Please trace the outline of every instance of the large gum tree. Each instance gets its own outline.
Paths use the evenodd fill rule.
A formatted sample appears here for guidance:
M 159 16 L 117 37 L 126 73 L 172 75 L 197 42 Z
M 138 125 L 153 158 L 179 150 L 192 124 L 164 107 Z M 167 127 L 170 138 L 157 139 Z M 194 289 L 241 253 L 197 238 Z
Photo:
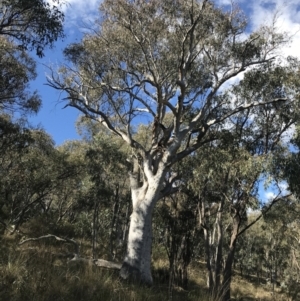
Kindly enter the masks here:
M 269 103 L 290 99 L 290 94 L 282 94 L 271 93 L 263 99 L 254 93 L 251 100 L 233 96 L 231 87 L 227 83 L 248 70 L 256 67 L 273 63 L 278 50 L 285 42 L 283 35 L 276 33 L 274 26 L 262 28 L 250 34 L 246 33 L 247 22 L 240 10 L 233 8 L 228 12 L 216 7 L 213 1 L 181 0 L 135 0 L 104 0 L 100 8 L 100 17 L 92 33 L 86 35 L 80 43 L 70 45 L 65 51 L 65 55 L 70 64 L 62 66 L 58 72 L 53 71 L 48 84 L 65 93 L 65 99 L 68 106 L 74 107 L 93 120 L 101 124 L 129 145 L 132 149 L 130 179 L 133 211 L 131 217 L 127 250 L 120 273 L 121 278 L 128 278 L 148 284 L 152 284 L 151 266 L 152 222 L 152 213 L 156 204 L 161 198 L 178 190 L 182 183 L 174 167 L 177 162 L 192 154 L 203 145 L 218 138 L 218 134 L 226 125 L 226 121 L 236 113 Z M 139 123 L 147 124 L 151 143 L 146 149 L 136 138 L 136 130 Z

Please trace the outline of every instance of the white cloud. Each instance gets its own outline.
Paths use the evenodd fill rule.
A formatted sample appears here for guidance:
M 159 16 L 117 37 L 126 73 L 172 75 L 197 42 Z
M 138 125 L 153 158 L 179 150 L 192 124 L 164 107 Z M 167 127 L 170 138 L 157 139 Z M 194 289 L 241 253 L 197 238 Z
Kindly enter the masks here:
M 228 8 L 236 4 L 242 8 L 247 15 L 251 32 L 257 29 L 263 25 L 271 25 L 274 19 L 276 13 L 276 27 L 279 32 L 285 32 L 292 37 L 292 41 L 290 45 L 283 48 L 281 52 L 284 56 L 288 56 L 288 55 L 300 57 L 299 51 L 300 47 L 300 0 L 258 0 L 254 1 L 240 0 L 235 1 L 229 0 L 217 0 L 218 5 L 225 8 Z
M 249 33 L 259 29 L 262 26 L 271 26 L 274 20 L 276 20 L 275 27 L 279 33 L 287 33 L 287 36 L 291 36 L 291 42 L 275 53 L 285 57 L 294 56 L 300 58 L 300 1 L 298 0 L 290 0 L 286 2 L 283 0 L 258 0 L 254 1 L 240 0 L 235 1 L 229 0 L 216 0 L 218 6 L 228 9 L 236 4 L 243 10 L 247 16 L 249 24 Z M 239 75 L 231 79 L 223 85 L 220 91 L 226 90 L 233 84 L 237 83 L 243 78 L 244 74 L 240 73 Z M 242 38 L 245 39 L 248 35 L 245 33 Z
M 251 24 L 252 30 L 258 29 L 262 25 L 271 25 L 274 19 L 275 14 L 276 16 L 276 21 L 275 26 L 279 32 L 284 32 L 293 37 L 290 45 L 283 48 L 281 53 L 286 56 L 290 55 L 299 57 L 300 41 L 300 4 L 299 0 L 291 0 L 287 1 L 281 0 L 258 0 L 250 2 L 251 11 L 249 14 L 249 19 Z
M 80 19 L 85 20 L 90 20 L 96 16 L 94 15 L 98 15 L 98 9 L 101 1 L 97 0 L 90 0 L 86 1 L 82 0 L 69 0 L 68 3 L 69 3 L 67 7 L 66 14 L 67 18 L 68 18 L 72 20 Z
M 269 186 L 269 190 L 264 192 L 264 198 L 262 198 L 266 201 L 271 201 L 275 198 L 279 196 L 279 192 L 281 196 L 287 195 L 289 193 L 287 181 L 280 181 L 282 182 L 278 183 L 278 187 L 274 182 Z
M 265 191 L 265 199 L 267 200 L 271 200 L 275 198 L 276 196 L 276 194 L 275 193 L 271 191 L 267 191 L 266 193 Z
M 300 4 L 299 0 L 259 0 L 253 1 L 239 0 L 235 1 L 229 0 L 217 0 L 218 6 L 225 7 L 231 6 L 233 2 L 245 9 L 248 17 L 252 31 L 259 28 L 262 25 L 270 25 L 274 19 L 274 15 L 277 11 L 277 20 L 276 25 L 279 31 L 288 33 L 293 36 L 293 41 L 289 47 L 285 47 L 282 52 L 285 56 L 288 55 L 299 56 L 300 42 Z M 63 9 L 66 19 L 66 26 L 69 30 L 73 25 L 78 28 L 83 27 L 84 24 L 91 24 L 98 15 L 98 10 L 101 0 L 64 0 L 66 4 L 63 5 Z M 46 0 L 50 3 L 55 4 L 54 0 Z
M 282 194 L 284 195 L 288 193 L 289 192 L 288 189 L 288 183 L 285 181 L 281 181 L 283 182 L 280 182 L 278 186 L 279 186 L 280 189 Z
M 65 15 L 65 26 L 69 31 L 72 27 L 76 27 L 75 31 L 80 28 L 88 26 L 94 22 L 92 21 L 99 16 L 98 9 L 102 0 L 65 0 L 62 5 L 62 10 Z M 57 5 L 54 0 L 47 0 L 50 4 Z

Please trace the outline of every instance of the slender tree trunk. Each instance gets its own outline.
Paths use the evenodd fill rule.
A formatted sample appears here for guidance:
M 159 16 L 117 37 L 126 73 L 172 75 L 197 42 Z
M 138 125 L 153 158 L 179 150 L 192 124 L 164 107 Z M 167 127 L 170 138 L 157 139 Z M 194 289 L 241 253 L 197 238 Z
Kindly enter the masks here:
M 232 266 L 234 257 L 235 249 L 235 244 L 232 248 L 231 246 L 230 249 L 227 255 L 225 266 L 223 274 L 222 290 L 222 294 L 223 301 L 230 301 L 231 297 L 231 291 L 230 289 L 232 277 Z
M 126 207 L 125 219 L 124 223 L 122 227 L 122 243 L 124 246 L 126 241 L 127 241 L 128 234 L 129 222 L 130 224 L 129 218 L 130 204 L 129 200 Z
M 118 222 L 118 218 L 120 206 L 119 201 L 120 203 L 119 196 L 119 187 L 117 184 L 116 188 L 114 201 L 113 210 L 113 215 L 111 223 L 110 232 L 110 256 L 112 260 L 115 258 L 114 245 L 114 241 L 118 238 L 116 234 L 116 229 Z
M 211 259 L 210 239 L 210 232 L 207 226 L 209 217 L 205 214 L 205 207 L 203 202 L 199 196 L 198 209 L 199 220 L 199 224 L 203 229 L 204 238 L 205 246 L 205 256 L 207 275 L 207 287 L 209 291 L 211 295 L 213 290 L 214 284 L 213 275 L 210 257 Z
M 221 295 L 222 301 L 230 301 L 231 297 L 231 291 L 230 289 L 232 277 L 232 269 L 237 240 L 239 227 L 240 223 L 240 219 L 238 215 L 235 215 L 233 223 L 233 227 L 229 249 L 225 263 L 223 274 L 222 288 Z
M 223 237 L 222 216 L 223 204 L 223 200 L 218 204 L 216 217 L 215 222 L 211 231 L 205 227 L 204 229 L 205 249 L 206 258 L 207 274 L 207 285 L 211 296 L 214 298 L 218 296 L 220 289 L 222 262 Z M 208 218 L 205 217 L 203 209 L 202 220 L 207 219 L 205 223 L 208 223 Z
M 209 232 L 207 229 L 204 229 L 205 248 L 206 265 L 207 269 L 207 286 L 210 292 L 210 294 L 212 294 L 214 285 L 213 272 L 212 270 L 210 257 L 211 257 L 210 253 Z
M 188 286 L 188 266 L 189 262 L 187 262 L 183 259 L 181 259 L 177 264 L 176 268 L 175 269 L 175 277 L 176 285 L 186 290 L 187 290 Z
M 97 236 L 98 222 L 98 218 L 99 206 L 98 202 L 95 202 L 94 207 L 93 218 L 92 235 L 92 253 L 93 259 L 97 259 L 96 249 L 97 245 Z
M 223 232 L 222 219 L 223 201 L 221 201 L 219 205 L 215 225 L 216 236 L 215 241 L 216 246 L 215 253 L 215 267 L 214 276 L 215 280 L 216 294 L 219 290 L 221 278 L 222 259 L 223 241 Z
M 177 247 L 177 253 L 175 254 L 176 258 L 175 261 L 176 263 L 174 267 L 174 280 L 176 285 L 183 288 L 183 289 L 187 290 L 188 284 L 188 266 L 191 260 L 192 254 L 192 246 L 191 235 L 192 234 L 188 233 L 181 237 L 179 243 Z
M 173 295 L 174 279 L 174 260 L 168 259 L 170 260 L 169 275 L 168 292 L 168 300 L 170 300 L 171 301 L 173 299 Z

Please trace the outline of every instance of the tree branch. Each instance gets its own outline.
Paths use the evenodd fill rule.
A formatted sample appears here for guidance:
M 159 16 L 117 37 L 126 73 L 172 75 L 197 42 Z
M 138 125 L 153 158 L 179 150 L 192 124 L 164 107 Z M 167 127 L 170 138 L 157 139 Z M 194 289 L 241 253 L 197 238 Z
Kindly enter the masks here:
M 272 201 L 268 206 L 262 209 L 262 213 L 253 221 L 249 224 L 237 234 L 237 237 L 243 234 L 243 233 L 257 222 L 270 211 L 274 204 L 280 201 L 284 200 L 292 195 L 293 194 L 289 194 L 282 197 L 279 197 L 280 192 Z
M 70 243 L 73 244 L 75 253 L 74 251 L 75 256 L 79 256 L 79 246 L 77 242 L 71 239 L 58 237 L 58 236 L 50 234 L 49 234 L 35 238 L 29 238 L 22 241 L 17 245 L 22 245 L 29 242 L 33 241 L 37 241 L 45 239 L 53 238 L 58 241 L 66 243 Z

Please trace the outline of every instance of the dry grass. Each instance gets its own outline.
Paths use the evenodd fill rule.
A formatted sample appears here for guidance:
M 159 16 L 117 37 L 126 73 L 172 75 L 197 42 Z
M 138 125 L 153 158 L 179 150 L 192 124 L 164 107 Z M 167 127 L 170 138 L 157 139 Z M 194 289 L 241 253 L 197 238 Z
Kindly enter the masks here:
M 167 261 L 161 249 L 154 253 L 155 285 L 151 288 L 136 286 L 120 281 L 116 272 L 103 269 L 83 263 L 72 263 L 60 255 L 66 246 L 41 243 L 35 243 L 24 246 L 18 247 L 15 240 L 11 237 L 2 237 L 0 244 L 0 300 L 15 301 L 79 301 L 83 300 L 96 301 L 158 301 L 169 300 L 168 293 L 168 280 L 163 277 L 167 272 Z M 173 294 L 173 301 L 211 301 L 205 288 L 205 267 L 203 263 L 194 263 L 190 268 L 190 282 L 189 291 L 185 291 L 175 288 Z M 270 294 L 270 290 L 266 291 L 263 287 L 257 287 L 239 277 L 235 277 L 233 284 L 233 294 L 234 300 L 253 300 L 267 301 L 272 300 L 288 300 L 286 299 L 274 299 Z M 162 271 L 161 275 L 156 271 Z

